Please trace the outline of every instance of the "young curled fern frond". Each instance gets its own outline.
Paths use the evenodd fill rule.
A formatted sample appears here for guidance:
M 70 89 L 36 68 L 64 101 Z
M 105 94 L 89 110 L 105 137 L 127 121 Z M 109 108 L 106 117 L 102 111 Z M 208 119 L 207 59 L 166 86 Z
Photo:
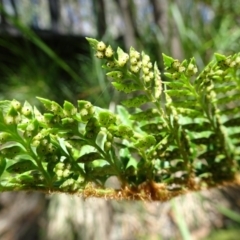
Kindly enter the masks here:
M 240 53 L 228 57 L 219 54 L 199 73 L 194 59 L 179 61 L 163 54 L 164 71 L 162 74 L 156 65 L 145 52 L 140 53 L 131 47 L 128 54 L 119 48 L 114 52 L 113 48 L 105 43 L 91 38 L 86 38 L 95 52 L 95 56 L 103 61 L 103 66 L 114 88 L 126 95 L 126 99 L 122 101 L 122 106 L 118 106 L 116 113 L 94 106 L 90 102 L 83 100 L 77 101 L 77 106 L 67 101 L 62 106 L 55 102 L 48 99 L 38 98 L 47 110 L 43 113 L 27 102 L 22 104 L 16 100 L 0 102 L 0 191 L 37 190 L 47 192 L 63 192 L 81 194 L 85 197 L 92 196 L 119 199 L 157 200 L 165 201 L 184 193 L 227 184 L 239 183 L 240 138 L 240 117 L 239 112 L 240 104 Z M 105 182 L 112 177 L 117 178 L 121 188 L 114 189 L 105 187 Z

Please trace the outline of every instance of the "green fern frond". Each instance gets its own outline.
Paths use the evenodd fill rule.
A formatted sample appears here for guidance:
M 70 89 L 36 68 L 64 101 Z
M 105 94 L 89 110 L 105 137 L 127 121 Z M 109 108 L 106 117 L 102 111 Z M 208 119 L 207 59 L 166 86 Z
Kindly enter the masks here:
M 199 73 L 194 59 L 179 61 L 163 54 L 164 71 L 161 73 L 157 66 L 145 52 L 140 53 L 131 47 L 128 54 L 118 47 L 115 53 L 111 46 L 91 38 L 87 38 L 91 46 L 96 51 L 95 56 L 104 61 L 103 67 L 107 72 L 107 76 L 111 81 L 113 88 L 127 95 L 121 106 L 117 106 L 117 113 L 94 106 L 90 102 L 83 100 L 77 101 L 77 106 L 67 101 L 62 106 L 55 102 L 48 99 L 37 97 L 47 110 L 43 113 L 26 101 L 23 105 L 16 100 L 0 102 L 0 191 L 37 190 L 47 192 L 64 192 L 81 194 L 85 197 L 92 196 L 119 199 L 157 200 L 166 201 L 175 196 L 208 187 L 212 187 L 227 184 L 239 183 L 240 140 L 240 53 L 229 56 L 215 54 L 215 58 Z M 118 178 L 121 189 L 109 189 L 105 187 L 105 182 L 112 176 Z

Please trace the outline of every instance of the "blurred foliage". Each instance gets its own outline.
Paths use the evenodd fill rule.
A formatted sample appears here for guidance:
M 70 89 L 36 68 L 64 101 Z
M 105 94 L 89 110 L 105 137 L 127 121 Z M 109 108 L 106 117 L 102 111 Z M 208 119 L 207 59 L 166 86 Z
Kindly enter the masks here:
M 240 230 L 236 228 L 231 229 L 230 227 L 230 229 L 226 229 L 222 230 L 214 231 L 206 238 L 204 239 L 207 240 L 223 240 L 238 239 L 240 232 Z
M 231 54 L 240 50 L 240 27 L 239 29 L 240 22 L 239 12 L 240 6 L 240 1 L 227 1 L 212 1 L 209 5 L 201 1 L 195 2 L 197 1 L 182 0 L 184 1 L 170 1 L 166 7 L 166 12 L 162 12 L 162 19 L 166 18 L 164 24 L 160 26 L 153 20 L 152 24 L 145 22 L 144 32 L 140 29 L 143 23 L 139 23 L 139 31 L 141 35 L 140 41 L 144 47 L 150 48 L 150 52 L 156 56 L 157 49 L 161 49 L 165 53 L 176 57 L 176 55 L 181 57 L 182 59 L 194 56 L 199 67 L 202 69 L 214 52 L 220 52 L 226 54 Z

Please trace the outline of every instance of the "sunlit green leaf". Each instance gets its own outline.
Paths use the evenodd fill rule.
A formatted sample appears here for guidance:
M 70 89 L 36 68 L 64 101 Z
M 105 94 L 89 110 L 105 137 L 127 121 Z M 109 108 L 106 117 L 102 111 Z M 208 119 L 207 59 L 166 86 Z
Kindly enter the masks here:
M 150 101 L 148 97 L 149 96 L 143 95 L 138 95 L 138 96 L 131 99 L 126 100 L 122 101 L 122 104 L 127 107 L 138 107 Z
M 174 59 L 172 57 L 168 56 L 163 53 L 162 55 L 163 57 L 163 61 L 165 66 L 167 67 L 171 67 L 171 66 L 174 61 Z

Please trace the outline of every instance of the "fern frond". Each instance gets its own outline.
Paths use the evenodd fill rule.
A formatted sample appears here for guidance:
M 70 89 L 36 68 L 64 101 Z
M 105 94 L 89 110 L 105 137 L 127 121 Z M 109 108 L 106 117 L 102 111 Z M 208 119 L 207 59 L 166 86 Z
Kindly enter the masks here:
M 104 42 L 88 38 L 90 44 L 96 52 L 95 56 L 105 62 L 103 66 L 107 71 L 107 75 L 115 89 L 127 95 L 121 106 L 117 106 L 117 113 L 94 106 L 90 102 L 83 100 L 77 101 L 77 106 L 67 101 L 62 106 L 55 102 L 44 98 L 38 98 L 47 110 L 43 113 L 26 101 L 23 105 L 16 100 L 0 102 L 0 191 L 29 190 L 37 190 L 47 192 L 58 192 L 79 193 L 86 197 L 90 196 L 121 199 L 161 200 L 165 201 L 175 196 L 191 191 L 199 190 L 203 188 L 235 183 L 239 184 L 240 138 L 240 53 L 228 57 L 219 54 L 199 73 L 194 59 L 179 61 L 163 54 L 164 72 L 160 73 L 156 63 L 152 63 L 150 57 L 144 52 L 140 53 L 131 47 L 128 54 L 119 48 L 114 52 L 111 46 L 107 46 Z M 116 177 L 121 185 L 121 189 L 109 189 L 105 187 L 105 182 L 112 176 Z M 161 80 L 164 74 L 165 81 Z

